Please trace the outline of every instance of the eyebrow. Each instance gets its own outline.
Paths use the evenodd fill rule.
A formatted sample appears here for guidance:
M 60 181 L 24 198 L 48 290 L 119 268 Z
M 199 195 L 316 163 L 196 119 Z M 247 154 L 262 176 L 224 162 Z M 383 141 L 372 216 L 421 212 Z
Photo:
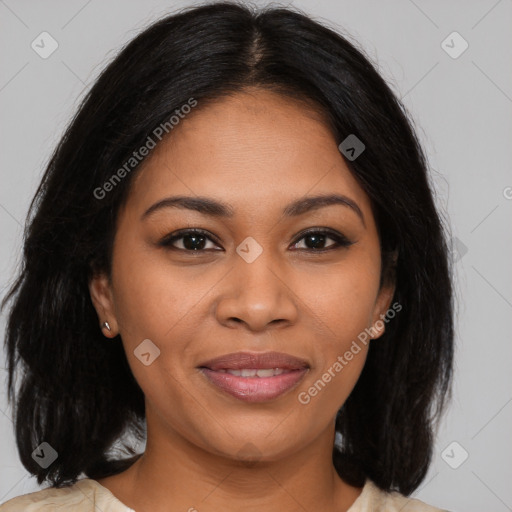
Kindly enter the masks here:
M 175 208 L 192 210 L 208 216 L 223 218 L 232 218 L 235 212 L 232 206 L 223 202 L 211 198 L 198 196 L 194 197 L 188 196 L 174 196 L 162 199 L 150 206 L 141 216 L 141 220 L 143 220 L 152 214 L 164 208 Z M 283 211 L 284 217 L 295 217 L 314 210 L 333 205 L 340 205 L 348 207 L 356 213 L 366 227 L 364 216 L 360 208 L 356 202 L 347 196 L 338 194 L 329 194 L 327 195 L 321 195 L 305 197 L 294 201 L 286 206 Z

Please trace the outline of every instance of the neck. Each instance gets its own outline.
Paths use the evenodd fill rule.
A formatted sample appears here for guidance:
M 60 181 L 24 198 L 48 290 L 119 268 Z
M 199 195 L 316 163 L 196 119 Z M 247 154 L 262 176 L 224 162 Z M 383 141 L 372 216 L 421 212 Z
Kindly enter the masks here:
M 99 481 L 124 503 L 138 512 L 161 512 L 215 510 L 243 510 L 247 512 L 269 512 L 317 510 L 343 512 L 347 511 L 360 493 L 361 489 L 350 486 L 340 479 L 332 463 L 332 450 L 334 439 L 334 424 L 311 443 L 300 450 L 276 460 L 236 460 L 211 453 L 191 443 L 175 431 L 152 430 L 151 416 L 147 415 L 147 443 L 145 453 L 124 473 Z

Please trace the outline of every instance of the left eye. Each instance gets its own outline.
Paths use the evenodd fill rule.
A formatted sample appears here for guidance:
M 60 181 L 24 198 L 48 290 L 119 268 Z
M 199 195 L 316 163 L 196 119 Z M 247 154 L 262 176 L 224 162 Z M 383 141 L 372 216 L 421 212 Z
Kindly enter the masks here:
M 298 248 L 301 250 L 308 250 L 314 252 L 318 252 L 335 249 L 341 247 L 346 247 L 352 244 L 352 242 L 342 235 L 330 231 L 322 230 L 318 230 L 314 231 L 310 231 L 302 235 L 302 236 L 294 245 L 299 245 L 300 241 L 304 240 L 305 248 Z M 326 247 L 323 246 L 329 238 L 335 242 Z

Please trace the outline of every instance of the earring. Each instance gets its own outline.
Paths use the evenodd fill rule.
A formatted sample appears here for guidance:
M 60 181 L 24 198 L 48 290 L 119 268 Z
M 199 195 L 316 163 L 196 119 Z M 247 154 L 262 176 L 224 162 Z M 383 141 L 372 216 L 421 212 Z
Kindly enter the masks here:
M 105 327 L 106 327 L 109 332 L 111 332 L 111 328 L 108 322 L 106 320 L 104 323 L 103 321 L 102 328 Z

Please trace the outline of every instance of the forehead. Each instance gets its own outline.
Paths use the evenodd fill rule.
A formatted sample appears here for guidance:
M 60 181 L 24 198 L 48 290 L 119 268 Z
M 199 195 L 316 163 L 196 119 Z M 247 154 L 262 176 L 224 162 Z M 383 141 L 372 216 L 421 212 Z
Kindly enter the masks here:
M 281 212 L 283 203 L 307 195 L 338 192 L 350 196 L 364 209 L 370 209 L 369 199 L 354 177 L 340 154 L 334 135 L 320 113 L 304 103 L 264 90 L 249 90 L 220 99 L 201 108 L 200 104 L 174 128 L 169 137 L 162 140 L 141 168 L 132 185 L 128 203 L 139 211 L 165 196 L 179 194 L 207 196 L 232 204 L 235 210 L 251 211 L 255 214 L 264 204 L 267 210 L 277 206 Z

